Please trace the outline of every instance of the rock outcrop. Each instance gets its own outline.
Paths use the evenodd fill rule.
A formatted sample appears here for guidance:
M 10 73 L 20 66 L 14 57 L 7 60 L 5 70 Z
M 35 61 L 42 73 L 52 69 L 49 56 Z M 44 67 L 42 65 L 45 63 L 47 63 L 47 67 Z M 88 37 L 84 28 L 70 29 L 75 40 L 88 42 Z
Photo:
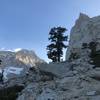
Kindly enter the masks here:
M 82 57 L 83 50 L 81 49 L 83 48 L 90 44 L 91 42 L 91 44 L 96 43 L 96 51 L 99 51 L 100 49 L 100 16 L 95 17 L 91 18 L 90 19 L 87 15 L 80 13 L 80 15 L 76 22 L 74 26 L 71 30 L 70 37 L 69 45 L 66 55 L 66 60 L 69 60 L 73 54 L 74 57 L 75 55 L 77 59 L 79 57 L 81 56 Z M 88 51 L 86 55 L 89 55 L 89 53 Z
M 72 74 L 68 72 L 70 68 L 69 65 L 70 64 L 66 62 L 58 63 L 60 62 L 56 63 L 51 63 L 47 64 L 45 63 L 41 64 L 38 66 L 40 71 L 43 73 L 44 71 L 45 75 L 47 72 L 49 74 L 50 73 L 56 77 L 61 78 L 69 75 L 73 75 Z M 67 72 L 67 73 L 66 74 L 66 72 Z

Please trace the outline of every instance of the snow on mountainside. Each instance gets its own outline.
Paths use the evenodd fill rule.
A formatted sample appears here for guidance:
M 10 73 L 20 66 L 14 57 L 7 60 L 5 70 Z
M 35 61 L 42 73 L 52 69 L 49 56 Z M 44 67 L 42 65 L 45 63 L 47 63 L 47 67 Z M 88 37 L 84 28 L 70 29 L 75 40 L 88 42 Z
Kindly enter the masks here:
M 11 66 L 10 67 L 5 67 L 3 70 L 4 70 L 4 73 L 3 73 L 3 79 L 4 79 L 4 81 L 7 81 L 9 78 L 12 78 L 18 75 L 20 76 L 23 70 L 24 70 L 24 68 L 11 67 Z M 0 69 L 0 73 L 2 73 L 2 69 Z M 12 74 L 12 75 L 11 74 Z M 10 77 L 9 77 L 10 76 Z M 12 76 L 12 77 L 11 77 Z

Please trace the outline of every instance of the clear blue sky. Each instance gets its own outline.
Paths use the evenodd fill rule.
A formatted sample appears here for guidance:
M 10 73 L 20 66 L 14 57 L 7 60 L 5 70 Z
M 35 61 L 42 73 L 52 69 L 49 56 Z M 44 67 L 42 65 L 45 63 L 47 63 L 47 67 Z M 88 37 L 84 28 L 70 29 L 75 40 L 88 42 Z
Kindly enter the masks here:
M 74 25 L 75 21 L 78 17 L 80 12 L 81 12 L 85 13 L 91 17 L 93 16 L 100 15 L 100 0 L 0 0 L 0 48 L 12 49 L 16 48 L 20 48 L 33 49 L 38 55 L 39 56 L 44 59 L 47 60 L 46 51 L 46 47 L 48 44 L 48 33 L 52 27 L 57 26 L 62 26 L 67 28 L 68 30 L 69 31 L 65 34 L 69 33 L 72 26 Z

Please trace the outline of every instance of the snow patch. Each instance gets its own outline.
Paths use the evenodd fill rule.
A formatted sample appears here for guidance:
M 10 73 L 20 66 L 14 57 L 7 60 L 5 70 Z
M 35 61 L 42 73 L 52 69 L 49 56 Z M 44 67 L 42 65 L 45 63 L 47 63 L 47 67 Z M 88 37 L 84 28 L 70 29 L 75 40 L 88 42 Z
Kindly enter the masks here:
M 20 75 L 21 73 L 22 70 L 23 72 L 23 68 L 10 67 L 6 67 L 4 70 L 3 77 L 4 75 L 4 79 L 8 79 L 7 75 L 9 74 L 13 74 Z M 0 73 L 2 73 L 2 69 L 0 69 Z
M 11 49 L 1 48 L 0 47 L 0 51 L 6 51 L 17 52 L 22 50 L 22 48 Z
M 22 50 L 22 48 L 18 48 L 14 49 L 14 52 L 17 52 Z

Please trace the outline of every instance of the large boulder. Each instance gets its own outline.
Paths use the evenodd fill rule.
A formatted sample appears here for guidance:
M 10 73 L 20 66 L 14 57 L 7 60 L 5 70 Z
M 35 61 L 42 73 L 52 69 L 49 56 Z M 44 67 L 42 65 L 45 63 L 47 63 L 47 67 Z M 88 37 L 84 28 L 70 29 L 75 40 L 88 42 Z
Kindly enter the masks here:
M 39 69 L 41 73 L 42 72 L 43 73 L 44 71 L 44 73 L 49 75 L 50 73 L 56 77 L 57 77 L 61 78 L 65 76 L 72 75 L 70 71 L 69 73 L 70 66 L 69 68 L 69 63 L 65 62 L 61 62 L 63 63 L 50 63 L 48 64 L 44 63 L 39 65 Z

